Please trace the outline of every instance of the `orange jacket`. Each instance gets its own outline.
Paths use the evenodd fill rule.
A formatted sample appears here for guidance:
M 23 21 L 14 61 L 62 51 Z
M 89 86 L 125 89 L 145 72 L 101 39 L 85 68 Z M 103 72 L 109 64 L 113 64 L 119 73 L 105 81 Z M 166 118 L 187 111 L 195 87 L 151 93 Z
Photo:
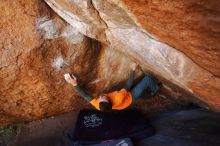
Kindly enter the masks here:
M 105 96 L 109 97 L 110 101 L 112 104 L 112 109 L 121 110 L 127 108 L 130 104 L 131 106 L 132 101 L 132 97 L 131 93 L 124 89 L 119 90 L 121 91 L 115 91 L 110 93 L 104 94 Z M 99 107 L 99 105 L 98 98 L 95 98 L 90 101 L 90 102 L 96 109 L 100 110 Z

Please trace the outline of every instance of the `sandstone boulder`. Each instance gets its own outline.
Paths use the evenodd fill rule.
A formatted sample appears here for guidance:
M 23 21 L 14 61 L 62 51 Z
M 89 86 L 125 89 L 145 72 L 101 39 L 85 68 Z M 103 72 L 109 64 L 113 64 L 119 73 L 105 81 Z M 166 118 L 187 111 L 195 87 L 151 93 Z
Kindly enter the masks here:
M 66 83 L 63 77 L 64 73 L 72 71 L 79 79 L 79 83 L 90 91 L 95 96 L 102 92 L 110 90 L 111 87 L 125 80 L 128 76 L 130 72 L 130 65 L 132 61 L 121 53 L 93 39 L 86 37 L 70 25 L 65 22 L 59 17 L 41 0 L 29 1 L 0 1 L 0 12 L 1 17 L 0 30 L 1 40 L 0 74 L 0 124 L 32 120 L 50 116 L 76 109 L 84 107 L 87 103 L 75 93 L 71 86 Z
M 103 92 L 110 91 L 114 86 L 118 86 L 126 80 L 130 71 L 130 66 L 133 61 L 138 62 L 145 73 L 151 72 L 156 75 L 163 84 L 163 88 L 166 92 L 165 96 L 184 101 L 189 100 L 216 111 L 220 111 L 220 100 L 219 96 L 220 90 L 219 69 L 219 38 L 220 33 L 219 28 L 219 5 L 216 0 L 212 0 L 209 2 L 189 0 L 191 1 L 178 0 L 174 1 L 168 0 L 163 4 L 156 0 L 150 1 L 104 0 L 44 0 L 34 0 L 30 1 L 20 0 L 2 1 L 0 3 L 0 52 L 0 124 L 5 124 L 15 122 L 32 120 L 46 117 L 84 107 L 88 104 L 73 91 L 72 87 L 65 82 L 62 75 L 67 72 L 73 71 L 79 79 L 79 83 L 95 96 Z M 142 75 L 140 71 L 138 75 Z
M 219 12 L 220 6 L 217 0 L 212 0 L 208 2 L 200 1 L 190 1 L 178 0 L 174 1 L 170 0 L 163 2 L 157 0 L 149 1 L 145 1 L 139 0 L 135 1 L 123 0 L 82 0 L 84 1 L 75 0 L 71 1 L 67 0 L 45 0 L 50 7 L 65 20 L 85 35 L 90 36 L 122 52 L 141 64 L 143 69 L 155 73 L 166 85 L 165 87 L 170 90 L 176 90 L 181 98 L 185 97 L 206 107 L 210 107 L 214 110 L 219 111 L 220 107 L 220 100 L 219 96 L 220 90 L 220 84 L 219 75 L 220 65 L 219 38 L 220 33 L 219 26 L 220 14 Z M 105 36 L 106 41 L 95 36 L 94 27 L 98 30 L 105 29 L 105 31 L 98 31 L 104 33 L 100 36 Z M 91 13 L 90 9 L 100 16 L 93 17 L 94 13 Z M 98 23 L 101 25 L 93 26 Z M 80 9 L 80 15 L 78 12 Z

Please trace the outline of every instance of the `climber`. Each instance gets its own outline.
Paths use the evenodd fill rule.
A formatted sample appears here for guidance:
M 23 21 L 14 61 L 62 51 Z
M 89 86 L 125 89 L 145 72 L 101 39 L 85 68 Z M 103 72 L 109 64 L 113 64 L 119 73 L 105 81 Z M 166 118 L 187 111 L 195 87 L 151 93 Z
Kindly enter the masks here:
M 155 81 L 152 75 L 146 75 L 135 87 L 131 89 L 132 85 L 133 85 L 135 72 L 137 70 L 138 66 L 137 64 L 133 64 L 131 73 L 129 78 L 123 89 L 109 93 L 104 94 L 99 96 L 98 98 L 94 98 L 83 90 L 77 83 L 77 79 L 73 74 L 67 73 L 64 76 L 65 80 L 72 85 L 77 92 L 88 101 L 97 109 L 101 111 L 110 111 L 111 109 L 116 110 L 121 110 L 126 108 L 136 101 L 142 94 L 146 91 L 148 91 L 148 95 L 145 95 L 145 98 L 152 96 L 159 90 L 159 86 Z

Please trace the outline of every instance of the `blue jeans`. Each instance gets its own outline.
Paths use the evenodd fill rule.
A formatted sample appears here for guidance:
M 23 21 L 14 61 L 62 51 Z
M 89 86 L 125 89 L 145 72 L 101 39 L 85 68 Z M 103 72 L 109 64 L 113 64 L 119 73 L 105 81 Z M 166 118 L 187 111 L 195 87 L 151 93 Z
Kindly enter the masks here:
M 132 97 L 134 102 L 135 101 L 144 93 L 144 92 L 148 94 L 145 94 L 145 98 L 147 98 L 153 95 L 158 91 L 160 87 L 159 86 L 155 81 L 153 75 L 148 75 L 144 76 L 144 77 L 135 87 L 131 89 L 134 79 L 134 72 L 132 72 L 124 88 L 129 91 L 131 91 Z M 145 92 L 147 90 L 150 92 Z

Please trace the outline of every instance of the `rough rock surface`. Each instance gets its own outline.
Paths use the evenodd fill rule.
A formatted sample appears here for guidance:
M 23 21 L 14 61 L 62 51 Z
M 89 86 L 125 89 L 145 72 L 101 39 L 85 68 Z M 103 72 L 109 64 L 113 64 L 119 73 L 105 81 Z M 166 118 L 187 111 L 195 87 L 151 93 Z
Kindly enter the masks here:
M 73 71 L 79 78 L 80 84 L 88 89 L 95 96 L 110 89 L 122 82 L 129 76 L 131 60 L 138 62 L 144 71 L 156 74 L 160 80 L 164 83 L 164 87 L 173 98 L 185 99 L 186 98 L 196 102 L 206 107 L 220 112 L 220 100 L 219 95 L 220 91 L 219 68 L 219 28 L 217 24 L 219 23 L 219 5 L 213 0 L 207 6 L 205 2 L 198 3 L 194 1 L 185 2 L 181 1 L 169 2 L 163 7 L 155 0 L 150 2 L 138 0 L 134 2 L 128 1 L 108 0 L 104 1 L 100 0 L 44 0 L 34 0 L 30 1 L 20 0 L 12 1 L 0 1 L 0 82 L 0 124 L 37 119 L 69 111 L 76 108 L 85 107 L 85 102 L 73 91 L 72 87 L 65 83 L 62 75 L 66 72 Z M 189 14 L 185 8 L 197 4 L 200 6 L 198 12 L 193 6 Z M 170 30 L 162 24 L 167 23 L 172 24 L 170 18 L 172 18 L 173 26 Z M 199 14 L 200 10 L 202 16 L 206 21 L 200 24 L 201 20 L 195 14 Z M 59 15 L 64 19 L 59 18 L 49 7 L 49 6 Z M 185 19 L 181 19 L 182 15 L 187 18 L 187 25 Z M 197 23 L 200 27 L 194 27 Z M 181 3 L 181 7 L 176 6 Z M 177 16 L 178 21 L 174 21 Z M 208 22 L 214 22 L 207 25 Z M 208 43 L 200 43 L 205 41 Z M 145 17 L 150 18 L 145 20 Z
M 80 84 L 88 89 L 95 96 L 101 92 L 110 90 L 111 87 L 126 79 L 129 76 L 131 60 L 117 51 L 94 40 L 84 36 L 71 26 L 58 17 L 43 1 L 37 0 L 33 1 L 0 1 L 0 13 L 1 17 L 0 30 L 1 41 L 0 46 L 1 53 L 0 62 L 0 124 L 37 119 L 65 112 L 85 106 L 86 102 L 73 91 L 72 87 L 65 82 L 63 76 L 64 73 L 72 71 L 78 76 Z
M 219 52 L 220 44 L 220 5 L 219 0 L 211 0 L 207 1 L 201 0 L 190 0 L 186 1 L 182 0 L 174 0 L 160 1 L 156 0 L 150 1 L 143 1 L 139 0 L 135 1 L 126 0 L 122 0 L 121 7 L 125 7 L 123 5 L 128 9 L 133 17 L 140 26 L 144 28 L 147 32 L 151 33 L 160 39 L 161 41 L 166 43 L 190 57 L 194 62 L 206 70 L 212 73 L 216 76 L 220 77 L 220 66 L 219 62 L 220 56 L 220 50 Z
M 120 0 L 82 0 L 84 1 L 75 0 L 71 1 L 67 0 L 45 0 L 51 8 L 75 28 L 84 34 L 107 44 L 129 56 L 141 64 L 143 69 L 155 73 L 166 85 L 167 89 L 174 89 L 178 92 L 180 97 L 187 97 L 192 100 L 218 111 L 220 110 L 220 100 L 219 96 L 220 90 L 220 81 L 219 76 L 220 64 L 219 39 L 220 31 L 219 26 L 220 14 L 219 12 L 220 6 L 217 0 L 213 0 L 205 2 L 201 0 L 197 1 L 190 0 L 190 1 L 177 0 L 173 1 L 169 0 L 162 3 L 158 0 L 148 1 L 139 0 L 135 1 Z M 99 32 L 103 32 L 103 38 L 95 37 L 94 28 Z M 88 11 L 91 10 L 99 14 L 99 17 Z

